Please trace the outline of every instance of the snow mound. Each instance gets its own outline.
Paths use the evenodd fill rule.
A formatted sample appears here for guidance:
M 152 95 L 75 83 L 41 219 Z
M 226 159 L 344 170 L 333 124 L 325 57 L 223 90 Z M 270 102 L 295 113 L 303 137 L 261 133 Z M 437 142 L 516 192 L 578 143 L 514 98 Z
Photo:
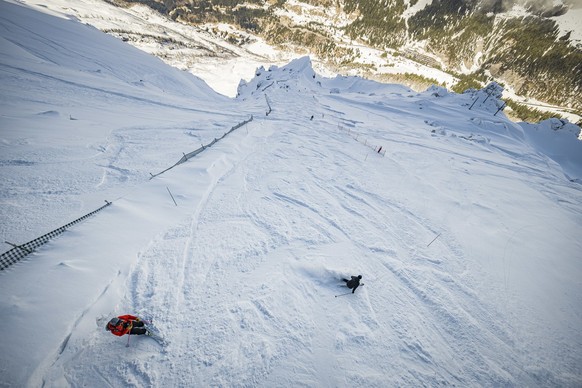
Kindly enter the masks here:
M 519 124 L 524 130 L 527 140 L 535 149 L 551 158 L 561 166 L 568 179 L 582 183 L 582 143 L 579 139 L 581 128 L 567 121 L 553 118 L 541 122 L 537 124 L 523 123 Z

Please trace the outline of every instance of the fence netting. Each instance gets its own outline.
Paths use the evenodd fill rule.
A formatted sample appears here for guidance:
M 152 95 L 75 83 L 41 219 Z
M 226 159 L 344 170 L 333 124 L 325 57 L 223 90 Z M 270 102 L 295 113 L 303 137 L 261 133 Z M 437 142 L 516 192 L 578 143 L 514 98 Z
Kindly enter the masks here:
M 14 264 L 33 252 L 36 249 L 62 233 L 72 226 L 84 220 L 112 204 L 106 200 L 106 204 L 99 208 L 67 224 L 44 235 L 21 245 L 16 246 L 12 249 L 0 255 L 0 270 L 3 270 Z
M 199 148 L 193 151 L 183 155 L 175 164 L 160 172 L 156 174 L 149 174 L 151 175 L 150 179 L 160 175 L 177 166 L 187 161 L 191 158 L 197 155 L 213 145 L 224 138 L 235 130 L 245 125 L 253 120 L 253 116 L 251 114 L 250 118 L 234 126 L 228 131 L 219 138 L 215 138 L 213 141 L 206 145 L 203 145 Z
M 76 220 L 35 239 L 21 245 L 9 244 L 15 247 L 0 255 L 0 270 L 4 270 L 19 261 L 23 258 L 32 253 L 36 249 L 62 233 L 72 226 L 80 222 L 102 210 L 112 203 L 105 200 L 105 205 L 83 216 Z M 163 173 L 178 165 L 183 163 L 210 147 L 237 129 L 252 121 L 253 117 L 251 114 L 250 118 L 234 126 L 220 137 L 194 151 L 183 155 L 179 161 L 173 165 L 157 174 L 151 174 L 150 179 Z

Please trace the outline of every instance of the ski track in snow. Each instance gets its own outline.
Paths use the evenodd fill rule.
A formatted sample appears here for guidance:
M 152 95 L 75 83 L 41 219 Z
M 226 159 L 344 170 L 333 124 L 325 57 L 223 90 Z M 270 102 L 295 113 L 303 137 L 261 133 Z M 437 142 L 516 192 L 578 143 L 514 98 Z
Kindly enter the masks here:
M 467 384 L 511 385 L 516 372 L 506 372 L 507 366 L 520 361 L 508 355 L 517 342 L 505 329 L 502 320 L 472 288 L 473 279 L 467 277 L 463 249 L 446 230 L 429 252 L 419 245 L 419 237 L 426 241 L 440 230 L 418 211 L 380 191 L 372 176 L 365 182 L 352 178 L 358 174 L 344 172 L 362 164 L 342 144 L 329 140 L 345 134 L 310 133 L 309 124 L 291 124 L 274 116 L 250 126 L 251 139 L 265 139 L 248 148 L 239 144 L 236 155 L 217 157 L 204 172 L 207 176 L 205 193 L 183 221 L 151 242 L 140 254 L 127 286 L 125 305 L 152 316 L 168 343 L 162 347 L 147 340 L 136 339 L 139 357 L 122 370 L 104 372 L 88 370 L 68 375 L 69 381 L 104 381 L 112 386 L 122 385 L 187 386 L 265 386 L 293 384 L 339 386 L 365 383 L 370 386 L 429 384 L 434 385 Z M 361 260 L 366 260 L 365 268 L 374 269 L 375 275 L 366 274 L 367 283 L 353 299 L 332 299 L 334 294 L 346 289 L 337 287 L 338 279 Z M 303 169 L 310 178 L 300 182 L 288 181 L 289 172 Z M 358 364 L 357 373 L 344 369 L 343 364 Z M 505 164 L 491 164 L 495 167 L 520 172 Z M 400 168 L 389 157 L 384 165 Z M 267 172 L 280 178 L 263 179 Z M 309 108 L 299 106 L 296 115 Z M 412 174 L 403 168 L 399 175 Z M 353 257 L 346 258 L 344 247 Z M 412 140 L 409 145 L 423 147 Z M 93 345 L 103 347 L 101 339 Z
M 306 385 L 343 386 L 361 382 L 362 369 L 370 371 L 365 382 L 371 386 L 414 384 L 420 380 L 430 385 L 482 383 L 496 385 L 510 383 L 511 377 L 503 372 L 491 377 L 491 368 L 501 371 L 506 361 L 495 352 L 482 349 L 476 354 L 473 348 L 490 342 L 508 350 L 514 343 L 469 284 L 464 283 L 463 251 L 447 231 L 433 246 L 436 257 L 419 247 L 419 236 L 427 240 L 440 229 L 411 209 L 379 191 L 372 178 L 364 183 L 344 171 L 358 165 L 341 161 L 353 159 L 353 151 L 342 149 L 344 143 L 331 141 L 327 133 L 311 133 L 309 124 L 293 124 L 273 118 L 250 125 L 251 138 L 266 139 L 249 148 L 239 144 L 239 155 L 217 157 L 206 170 L 205 193 L 183 222 L 165 232 L 140 253 L 126 290 L 126 305 L 151 316 L 168 342 L 159 358 L 155 356 L 156 345 L 137 338 L 140 353 L 144 351 L 160 365 L 149 370 L 142 356 L 123 372 L 123 383 L 163 386 L 284 385 L 301 381 Z M 363 259 L 376 275 L 366 274 L 367 283 L 352 300 L 331 299 L 345 288 L 338 288 L 339 277 Z M 299 182 L 288 181 L 289 171 L 305 170 L 310 179 Z M 358 363 L 357 375 L 343 369 L 342 365 Z M 447 361 L 459 358 L 472 361 L 470 366 Z M 344 247 L 355 256 L 346 258 L 339 247 Z M 307 106 L 299 106 L 294 114 L 299 115 Z M 266 173 L 280 177 L 264 180 Z M 308 258 L 312 255 L 321 256 L 318 261 Z M 291 380 L 288 370 L 296 367 Z M 297 139 L 310 138 L 306 144 Z M 386 350 L 382 344 L 394 344 Z

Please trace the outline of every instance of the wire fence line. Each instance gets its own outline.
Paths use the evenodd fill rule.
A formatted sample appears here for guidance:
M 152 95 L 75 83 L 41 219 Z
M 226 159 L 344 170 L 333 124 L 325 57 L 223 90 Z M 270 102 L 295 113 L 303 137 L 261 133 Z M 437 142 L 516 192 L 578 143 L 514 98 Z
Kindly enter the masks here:
M 369 148 L 373 149 L 374 151 L 375 152 L 384 157 L 386 153 L 386 148 L 380 145 L 375 145 L 369 142 L 368 139 L 363 136 L 360 135 L 353 131 L 349 128 L 345 128 L 339 125 L 338 126 L 339 130 L 347 132 L 353 139 L 366 146 Z
M 183 155 L 175 164 L 156 174 L 150 173 L 150 180 L 187 161 L 205 150 L 224 138 L 231 133 L 237 129 L 247 124 L 253 120 L 253 116 L 251 114 L 250 118 L 234 126 L 228 131 L 219 138 L 215 138 L 213 141 L 206 145 L 203 144 L 201 147 L 193 151 Z
M 44 235 L 21 245 L 17 245 L 5 242 L 15 247 L 0 255 L 0 270 L 3 270 L 21 260 L 21 259 L 34 252 L 34 250 L 48 242 L 51 239 L 61 234 L 74 225 L 92 216 L 112 204 L 105 200 L 106 204 L 99 208 L 67 224 Z
M 99 208 L 71 222 L 37 238 L 21 245 L 17 245 L 6 241 L 7 245 L 8 244 L 14 247 L 10 250 L 0 255 L 0 271 L 5 269 L 16 263 L 28 255 L 32 253 L 39 247 L 45 244 L 53 238 L 61 234 L 74 225 L 94 215 L 113 203 L 106 200 L 106 204 Z M 167 171 L 197 155 L 213 145 L 237 129 L 254 120 L 252 114 L 250 118 L 234 126 L 220 137 L 194 151 L 183 155 L 181 159 L 175 164 L 155 175 L 150 173 L 151 179 Z

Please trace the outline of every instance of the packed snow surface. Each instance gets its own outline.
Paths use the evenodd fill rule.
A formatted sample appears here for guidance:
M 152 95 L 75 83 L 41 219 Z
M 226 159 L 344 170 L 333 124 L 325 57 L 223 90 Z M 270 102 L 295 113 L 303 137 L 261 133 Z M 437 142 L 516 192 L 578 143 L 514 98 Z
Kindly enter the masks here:
M 73 220 L 111 201 L 112 205 L 48 243 L 0 274 L 0 386 L 90 387 L 291 386 L 335 387 L 362 386 L 582 386 L 582 242 L 582 166 L 578 127 L 556 120 L 535 124 L 514 124 L 502 114 L 499 86 L 459 95 L 434 87 L 422 93 L 352 77 L 324 78 L 314 72 L 309 58 L 296 59 L 284 67 L 259 68 L 250 82 L 241 82 L 235 100 L 217 94 L 202 81 L 83 23 L 39 12 L 15 2 L 0 2 L 0 208 L 2 241 L 21 244 Z M 166 341 L 161 344 L 148 337 L 114 337 L 103 328 L 110 317 L 130 313 L 149 318 Z M 209 143 L 252 116 L 252 120 L 188 161 L 152 179 L 187 153 Z M 364 285 L 351 295 L 340 278 L 361 274 Z

